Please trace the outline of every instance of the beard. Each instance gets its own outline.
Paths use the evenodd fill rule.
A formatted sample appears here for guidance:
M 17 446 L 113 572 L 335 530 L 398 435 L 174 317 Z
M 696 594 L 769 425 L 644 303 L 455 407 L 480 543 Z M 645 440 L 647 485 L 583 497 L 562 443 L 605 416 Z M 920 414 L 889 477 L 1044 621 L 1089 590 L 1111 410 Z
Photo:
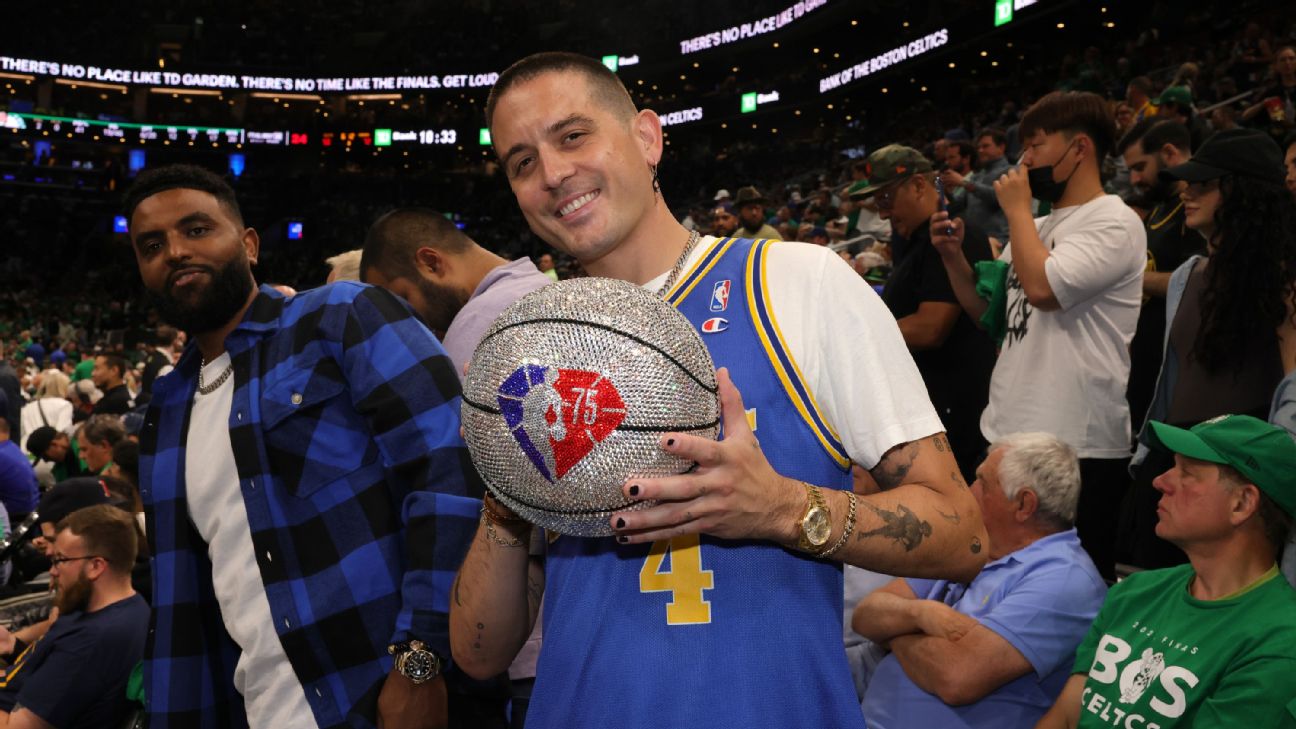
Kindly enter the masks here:
M 417 312 L 427 325 L 440 338 L 444 338 L 445 333 L 459 312 L 467 302 L 468 297 L 452 288 L 438 284 L 418 276 L 416 282 L 423 299 L 423 306 Z
M 88 606 L 92 592 L 92 583 L 82 573 L 71 586 L 57 589 L 54 598 L 54 605 L 59 611 L 59 615 L 67 615 L 71 613 L 84 611 Z
M 243 307 L 254 285 L 245 253 L 241 253 L 239 257 L 219 268 L 195 266 L 206 271 L 211 279 L 207 286 L 198 291 L 191 301 L 183 300 L 172 294 L 169 280 L 160 293 L 146 288 L 146 296 L 164 322 L 191 334 L 197 334 L 216 330 L 229 322 Z
M 764 220 L 749 221 L 743 220 L 741 226 L 747 232 L 753 234 L 757 233 L 764 225 Z

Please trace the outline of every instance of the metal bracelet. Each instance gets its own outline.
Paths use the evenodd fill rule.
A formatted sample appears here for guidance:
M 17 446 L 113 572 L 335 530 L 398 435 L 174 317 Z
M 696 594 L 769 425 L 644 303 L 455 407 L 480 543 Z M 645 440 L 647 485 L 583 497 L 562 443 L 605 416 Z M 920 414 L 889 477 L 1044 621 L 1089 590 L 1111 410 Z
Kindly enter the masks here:
M 495 528 L 494 522 L 487 516 L 485 506 L 481 516 L 481 523 L 485 525 L 486 533 L 489 539 L 499 546 L 507 548 L 520 547 L 524 546 L 523 540 L 517 536 L 510 540 L 506 540 L 499 536 Z

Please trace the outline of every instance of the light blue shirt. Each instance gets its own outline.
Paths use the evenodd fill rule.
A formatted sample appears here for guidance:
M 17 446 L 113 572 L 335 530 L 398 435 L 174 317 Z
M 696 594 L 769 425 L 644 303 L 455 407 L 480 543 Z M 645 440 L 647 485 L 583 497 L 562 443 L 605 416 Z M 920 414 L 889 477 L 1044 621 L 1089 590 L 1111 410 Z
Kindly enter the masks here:
M 1055 701 L 1071 671 L 1075 650 L 1085 636 L 1105 597 L 1106 585 L 1080 543 L 1074 528 L 1044 538 L 986 565 L 970 585 L 934 580 L 908 579 L 908 584 L 918 598 L 941 600 L 959 612 L 974 618 L 1010 643 L 1030 662 L 1034 671 L 1005 684 L 980 701 L 960 707 L 951 707 L 910 680 L 894 655 L 888 655 L 878 666 L 870 681 L 862 706 L 869 729 L 898 729 L 903 727 L 994 728 L 1032 727 Z

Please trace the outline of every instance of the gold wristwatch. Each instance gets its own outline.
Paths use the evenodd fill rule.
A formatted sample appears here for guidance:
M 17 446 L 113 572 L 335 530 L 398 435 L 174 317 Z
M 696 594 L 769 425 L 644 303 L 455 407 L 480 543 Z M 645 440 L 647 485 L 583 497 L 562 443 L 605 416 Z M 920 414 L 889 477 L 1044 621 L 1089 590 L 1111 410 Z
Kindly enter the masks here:
M 435 678 L 440 675 L 443 667 L 442 659 L 433 652 L 419 640 L 412 640 L 407 643 L 401 643 L 393 644 L 388 647 L 389 654 L 394 655 L 394 666 L 396 670 L 417 685 Z
M 808 501 L 806 510 L 799 523 L 800 527 L 800 533 L 797 546 L 799 550 L 807 552 L 818 552 L 827 544 L 831 529 L 831 514 L 827 503 L 819 487 L 804 482 L 807 491 Z

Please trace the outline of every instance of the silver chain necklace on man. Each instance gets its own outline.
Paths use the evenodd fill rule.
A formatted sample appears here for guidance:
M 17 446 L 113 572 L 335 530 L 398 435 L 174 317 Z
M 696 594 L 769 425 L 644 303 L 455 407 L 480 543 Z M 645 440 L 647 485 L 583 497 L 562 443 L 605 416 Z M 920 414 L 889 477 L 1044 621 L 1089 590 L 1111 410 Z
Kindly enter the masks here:
M 665 282 L 657 291 L 657 295 L 664 297 L 674 285 L 691 253 L 699 240 L 700 236 L 697 230 L 693 230 L 690 234 L 689 238 L 681 254 L 671 270 Z
M 198 392 L 202 395 L 208 395 L 220 388 L 232 373 L 232 360 L 215 380 L 208 384 L 204 384 L 203 379 L 203 371 L 207 363 L 206 358 L 200 358 L 200 369 L 198 379 Z

